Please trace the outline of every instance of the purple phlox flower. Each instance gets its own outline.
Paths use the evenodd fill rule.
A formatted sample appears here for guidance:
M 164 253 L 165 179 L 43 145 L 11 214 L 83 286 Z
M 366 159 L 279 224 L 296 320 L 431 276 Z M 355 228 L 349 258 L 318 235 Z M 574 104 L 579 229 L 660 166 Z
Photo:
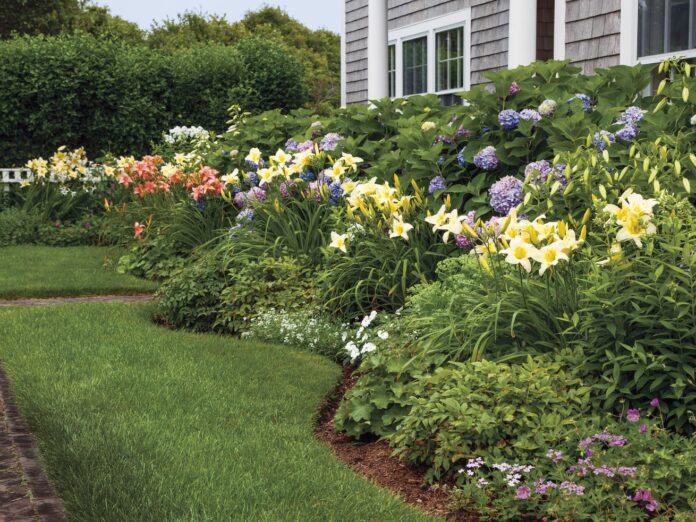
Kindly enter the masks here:
M 499 123 L 503 129 L 510 130 L 516 128 L 519 124 L 520 118 L 520 114 L 516 111 L 511 109 L 507 109 L 500 112 L 498 116 Z
M 438 190 L 442 190 L 446 189 L 447 185 L 446 184 L 446 180 L 441 176 L 434 176 L 430 181 L 428 190 L 430 194 L 431 194 Z
M 243 192 L 240 192 L 236 193 L 233 200 L 233 204 L 238 208 L 242 208 L 246 206 L 247 202 L 247 194 Z
M 546 99 L 539 105 L 538 110 L 542 117 L 549 117 L 553 115 L 557 107 L 557 102 L 551 99 Z
M 476 469 L 481 467 L 486 464 L 485 463 L 483 459 L 484 458 L 479 457 L 472 459 L 468 459 L 466 466 L 468 468 L 472 468 Z
M 633 496 L 634 497 L 628 497 L 628 499 L 638 503 L 643 502 L 645 509 L 651 512 L 655 511 L 657 509 L 658 505 L 657 501 L 652 497 L 650 489 L 640 490 L 642 489 L 637 489 Z
M 288 152 L 297 152 L 298 150 L 298 146 L 299 146 L 298 142 L 291 138 L 286 141 L 285 146 L 285 150 Z
M 502 215 L 507 215 L 511 209 L 519 204 L 523 198 L 523 182 L 512 176 L 505 176 L 492 185 L 489 190 L 490 198 L 490 204 L 494 211 Z
M 604 465 L 597 467 L 592 466 L 592 472 L 596 475 L 603 475 L 609 478 L 615 476 L 616 472 L 615 468 Z
M 641 424 L 639 428 L 639 432 L 641 433 L 645 433 L 649 430 L 648 429 L 646 424 Z
M 529 499 L 530 495 L 531 492 L 529 487 L 525 485 L 524 485 L 517 488 L 517 499 L 519 499 L 524 500 Z
M 484 478 L 482 477 L 477 480 L 476 486 L 480 489 L 488 485 L 490 483 Z
M 531 120 L 535 122 L 538 122 L 542 120 L 542 115 L 537 111 L 533 109 L 525 109 L 519 112 L 519 117 L 524 120 Z
M 584 487 L 579 485 L 574 482 L 570 481 L 565 481 L 560 485 L 560 489 L 564 492 L 565 495 L 573 495 L 580 496 L 584 495 Z
M 654 408 L 658 408 L 660 404 L 660 400 L 657 398 L 653 398 L 650 402 L 650 406 Z
M 576 94 L 566 101 L 569 106 L 576 99 L 581 101 L 582 105 L 582 109 L 584 112 L 588 112 L 591 106 L 592 101 L 590 97 L 585 94 L 580 93 L 576 93 Z
M 510 84 L 508 92 L 508 96 L 511 96 L 519 92 L 521 89 L 517 82 L 514 81 Z
M 606 137 L 610 143 L 615 143 L 616 139 L 614 134 L 608 131 L 604 130 L 599 130 L 601 131 L 595 133 L 592 140 L 594 145 L 601 151 L 605 150 L 608 147 L 607 142 L 604 137 Z
M 616 471 L 619 475 L 624 476 L 634 477 L 638 469 L 636 467 L 619 467 Z
M 535 490 L 536 493 L 541 495 L 546 493 L 550 489 L 554 489 L 558 486 L 554 482 L 550 481 L 546 481 L 543 477 L 534 482 Z
M 595 442 L 605 442 L 611 447 L 623 447 L 626 443 L 626 438 L 620 435 L 616 435 L 606 432 L 601 432 L 594 435 L 583 440 L 579 442 L 580 447 L 585 448 L 589 446 Z
M 647 511 L 653 512 L 657 509 L 658 505 L 658 503 L 653 499 L 652 499 L 647 502 L 646 501 L 645 507 Z
M 556 464 L 562 459 L 563 455 L 561 451 L 553 449 L 549 449 L 545 456 L 551 460 Z
M 625 124 L 625 126 L 615 133 L 615 136 L 624 141 L 631 141 L 635 139 L 638 135 L 640 130 L 637 124 L 631 123 Z
M 487 146 L 478 152 L 474 157 L 474 164 L 480 169 L 489 171 L 495 169 L 498 165 L 498 160 L 495 147 L 491 146 Z
M 462 168 L 466 167 L 467 163 L 467 162 L 464 155 L 466 148 L 467 147 L 463 147 L 459 152 L 457 155 L 457 164 Z
M 344 139 L 340 134 L 336 133 L 329 133 L 324 136 L 320 142 L 319 146 L 320 150 L 325 151 L 331 151 L 335 150 L 338 142 Z
M 631 106 L 622 112 L 618 119 L 617 118 L 616 124 L 635 124 L 643 119 L 644 115 L 647 111 L 641 109 L 635 106 Z
M 638 421 L 640 417 L 640 411 L 637 409 L 629 409 L 626 414 L 626 418 L 630 423 L 634 423 Z
M 441 143 L 445 143 L 450 144 L 454 143 L 454 138 L 450 136 L 446 135 L 438 135 L 434 140 L 434 144 Z

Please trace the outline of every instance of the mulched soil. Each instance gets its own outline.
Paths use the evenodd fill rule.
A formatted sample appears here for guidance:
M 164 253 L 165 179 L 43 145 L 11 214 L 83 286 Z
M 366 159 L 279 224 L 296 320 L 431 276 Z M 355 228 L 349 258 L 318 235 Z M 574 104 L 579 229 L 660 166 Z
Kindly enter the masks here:
M 377 485 L 389 490 L 426 513 L 456 521 L 473 522 L 479 520 L 473 514 L 454 511 L 450 506 L 450 496 L 445 490 L 430 487 L 424 479 L 425 469 L 415 467 L 392 454 L 393 450 L 383 440 L 358 441 L 336 431 L 333 419 L 340 402 L 345 394 L 357 382 L 357 375 L 349 368 L 344 368 L 342 380 L 325 401 L 320 410 L 315 432 L 319 439 L 330 445 L 336 456 L 343 461 L 354 471 L 366 477 Z
M 153 299 L 153 294 L 135 294 L 131 295 L 104 295 L 92 296 L 70 297 L 42 298 L 0 299 L 0 307 L 7 306 L 37 306 L 63 304 L 75 304 L 97 302 L 103 303 L 106 302 L 131 303 L 148 301 Z
M 33 521 L 62 522 L 66 520 L 63 504 L 56 494 L 45 472 L 33 439 L 26 423 L 17 411 L 11 396 L 8 380 L 4 370 L 0 366 L 0 521 L 25 522 Z

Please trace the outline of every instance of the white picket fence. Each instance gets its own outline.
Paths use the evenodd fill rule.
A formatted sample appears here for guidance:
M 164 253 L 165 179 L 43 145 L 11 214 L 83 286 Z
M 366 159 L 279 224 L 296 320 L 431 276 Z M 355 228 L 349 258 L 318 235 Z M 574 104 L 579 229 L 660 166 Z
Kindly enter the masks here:
M 9 192 L 11 184 L 21 183 L 23 181 L 33 181 L 33 175 L 30 169 L 24 168 L 0 168 L 0 184 L 5 192 Z

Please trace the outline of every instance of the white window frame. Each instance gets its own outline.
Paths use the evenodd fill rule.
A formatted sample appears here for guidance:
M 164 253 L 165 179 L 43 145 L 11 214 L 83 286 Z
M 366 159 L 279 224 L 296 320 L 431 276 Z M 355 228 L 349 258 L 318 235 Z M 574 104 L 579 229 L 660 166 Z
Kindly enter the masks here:
M 625 65 L 646 64 L 656 64 L 673 57 L 677 56 L 689 59 L 696 58 L 696 48 L 653 55 L 645 56 L 638 56 L 638 34 L 639 28 L 638 17 L 639 9 L 638 0 L 621 0 L 621 7 L 620 34 L 620 63 Z
M 471 68 L 471 8 L 467 7 L 454 13 L 437 17 L 389 31 L 388 36 L 388 45 L 395 45 L 396 73 L 396 81 L 395 98 L 409 97 L 403 95 L 403 42 L 425 36 L 427 40 L 427 90 L 422 94 L 433 93 L 439 95 L 451 94 L 465 91 L 470 89 Z M 464 85 L 460 88 L 436 91 L 436 33 L 459 27 L 463 27 L 464 37 Z

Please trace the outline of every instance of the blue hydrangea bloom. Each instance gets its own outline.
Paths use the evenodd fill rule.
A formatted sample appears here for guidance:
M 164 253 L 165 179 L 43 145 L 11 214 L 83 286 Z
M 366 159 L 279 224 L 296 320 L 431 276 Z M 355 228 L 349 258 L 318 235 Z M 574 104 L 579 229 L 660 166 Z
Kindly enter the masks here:
M 236 220 L 237 222 L 242 224 L 250 222 L 254 219 L 255 214 L 253 209 L 249 208 L 246 208 L 237 215 Z
M 491 170 L 495 169 L 498 165 L 498 160 L 494 146 L 487 146 L 476 154 L 474 157 L 474 164 L 479 168 L 483 170 Z
M 490 204 L 494 211 L 502 215 L 507 215 L 512 208 L 516 206 L 522 201 L 523 195 L 523 182 L 512 176 L 507 176 L 502 178 L 491 186 L 489 190 L 490 198 Z
M 604 130 L 599 130 L 601 131 L 595 133 L 593 137 L 593 144 L 598 148 L 600 152 L 605 150 L 607 147 L 607 143 L 604 137 L 606 136 L 610 143 L 615 143 L 616 139 L 614 134 L 608 131 Z
M 286 141 L 285 146 L 285 150 L 288 152 L 296 152 L 298 151 L 299 143 L 293 139 L 291 138 Z
M 315 176 L 313 172 L 308 170 L 308 171 L 301 173 L 299 177 L 304 181 L 309 182 L 315 181 Z
M 334 181 L 328 185 L 329 197 L 329 203 L 332 205 L 337 205 L 343 195 L 343 191 L 341 187 L 341 181 Z
M 627 123 L 623 128 L 616 132 L 615 136 L 622 140 L 627 141 L 631 141 L 635 139 L 639 133 L 639 128 L 637 124 L 633 123 Z
M 507 109 L 499 112 L 498 119 L 500 124 L 502 128 L 508 130 L 516 128 L 519 124 L 520 118 L 520 114 L 516 111 L 511 109 Z
M 247 182 L 251 187 L 258 185 L 258 175 L 254 172 L 248 172 L 248 177 Z
M 331 151 L 335 150 L 338 142 L 344 139 L 340 134 L 336 133 L 329 133 L 324 136 L 320 142 L 319 146 L 320 150 L 325 151 Z
M 531 183 L 540 184 L 544 183 L 547 180 L 551 167 L 548 161 L 544 160 L 539 160 L 541 161 L 532 162 L 527 165 L 524 170 L 525 178 L 529 176 Z
M 428 190 L 430 194 L 431 194 L 438 190 L 442 190 L 446 189 L 446 180 L 441 176 L 434 176 L 430 181 Z
M 443 166 L 445 161 L 445 157 L 444 156 L 440 156 L 437 161 L 438 166 L 442 167 Z
M 617 120 L 616 124 L 635 124 L 642 120 L 644 115 L 646 112 L 638 107 L 634 106 L 629 107 L 621 114 Z

